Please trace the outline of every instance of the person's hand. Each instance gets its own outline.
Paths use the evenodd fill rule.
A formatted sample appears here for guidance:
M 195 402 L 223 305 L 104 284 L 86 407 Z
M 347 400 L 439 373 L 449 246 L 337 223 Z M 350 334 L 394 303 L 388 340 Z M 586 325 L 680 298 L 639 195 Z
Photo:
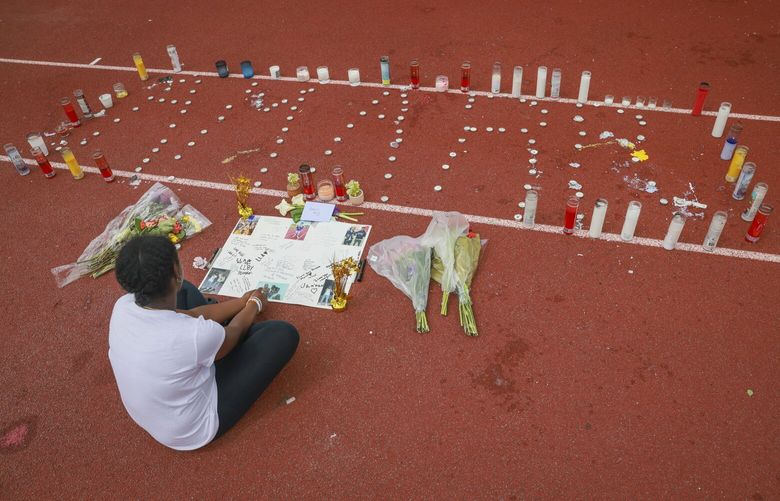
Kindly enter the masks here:
M 256 308 L 258 315 L 264 308 L 264 303 L 265 295 L 261 289 L 247 291 L 242 297 L 242 299 L 245 303 L 247 307 L 251 307 Z

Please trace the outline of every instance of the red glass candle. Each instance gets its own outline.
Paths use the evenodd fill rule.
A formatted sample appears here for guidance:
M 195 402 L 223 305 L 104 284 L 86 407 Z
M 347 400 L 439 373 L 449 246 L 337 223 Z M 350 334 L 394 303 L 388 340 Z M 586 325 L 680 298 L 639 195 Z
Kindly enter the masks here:
M 33 156 L 41 169 L 42 172 L 46 178 L 53 178 L 56 174 L 47 158 L 43 153 L 41 149 L 34 146 L 30 151 L 32 156 Z
M 574 196 L 567 199 L 563 232 L 568 235 L 573 234 L 579 202 L 579 199 Z
M 308 201 L 313 201 L 316 197 L 315 187 L 311 170 L 310 166 L 304 164 L 299 167 L 299 176 L 301 180 L 301 184 L 303 191 L 304 199 Z
M 101 150 L 97 150 L 93 153 L 92 157 L 100 171 L 101 175 L 106 182 L 110 182 L 114 180 L 114 176 L 105 156 Z
M 470 89 L 470 74 L 471 66 L 469 61 L 462 63 L 461 68 L 461 92 L 468 92 Z
M 751 225 L 748 230 L 745 236 L 745 240 L 749 242 L 754 243 L 758 241 L 762 232 L 763 232 L 765 226 L 769 215 L 773 211 L 773 207 L 769 205 L 762 205 L 756 214 Z
M 61 104 L 70 122 L 73 127 L 80 127 L 81 123 L 69 98 L 65 97 L 61 99 Z
M 344 182 L 343 173 L 343 169 L 339 166 L 335 166 L 332 171 L 332 178 L 335 190 L 336 197 L 337 201 L 342 202 L 346 202 L 348 198 Z
M 710 86 L 710 84 L 706 82 L 701 82 L 697 91 L 696 99 L 691 114 L 694 116 L 700 116 L 703 109 L 704 102 L 708 93 Z
M 412 60 L 410 64 L 410 80 L 412 89 L 418 89 L 420 84 L 419 63 L 417 60 Z

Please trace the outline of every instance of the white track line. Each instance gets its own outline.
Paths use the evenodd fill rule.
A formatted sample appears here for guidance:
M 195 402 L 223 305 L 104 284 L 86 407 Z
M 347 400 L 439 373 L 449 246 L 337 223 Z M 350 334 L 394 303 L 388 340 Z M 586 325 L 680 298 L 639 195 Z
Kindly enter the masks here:
M 106 70 L 136 72 L 136 67 L 100 65 L 95 64 L 100 58 L 88 64 L 6 58 L 0 58 L 0 63 L 21 64 L 27 65 Z M 492 96 L 498 98 L 523 99 L 555 103 L 577 104 L 578 100 L 570 98 L 540 98 L 530 95 L 514 96 L 508 93 L 493 94 L 486 91 L 472 91 L 468 93 L 464 93 L 459 90 L 451 89 L 447 93 L 467 96 L 471 94 L 481 96 Z M 586 105 L 637 110 L 645 112 L 658 112 L 682 114 L 690 114 L 692 110 L 680 108 L 657 108 L 640 107 L 615 103 L 608 105 L 599 101 L 586 101 Z M 780 116 L 776 116 L 740 113 L 730 113 L 729 117 L 747 120 L 780 122 Z M 387 85 L 371 82 L 362 82 L 356 87 L 363 87 L 404 90 L 409 90 L 408 86 L 395 84 Z M 205 72 L 184 70 L 174 74 L 181 75 L 219 77 L 216 72 Z M 273 80 L 291 82 L 298 82 L 297 78 L 291 77 L 285 77 L 275 78 L 263 75 L 255 75 L 251 79 L 260 80 Z M 173 70 L 147 68 L 147 73 L 174 75 Z M 320 85 L 352 85 L 349 81 L 339 80 L 330 80 Z M 420 87 L 417 91 L 435 93 L 439 91 L 432 87 Z M 702 111 L 703 116 L 717 116 L 717 111 Z M 228 77 L 243 79 L 243 74 L 231 73 Z M 319 83 L 316 79 L 306 83 Z
M 169 181 L 168 176 L 117 170 L 112 170 L 115 176 L 127 178 L 135 176 L 142 180 L 181 185 L 185 186 L 233 192 L 236 188 L 231 184 L 176 177 Z M 780 255 L 716 247 L 713 252 L 706 251 L 699 245 L 688 243 L 678 243 L 676 250 L 698 253 L 708 255 L 716 255 L 765 262 L 780 263 Z M 494 226 L 561 235 L 562 231 L 560 226 L 536 224 L 531 229 L 523 227 L 518 221 L 483 216 L 464 214 L 470 222 Z M 434 216 L 435 210 L 402 206 L 383 203 L 365 202 L 359 207 L 380 211 L 428 217 Z M 600 240 L 647 247 L 662 248 L 663 240 L 640 237 L 636 237 L 630 242 L 623 241 L 618 234 L 602 233 Z M 281 198 L 287 198 L 287 191 L 260 188 L 252 188 L 252 194 Z M 83 171 L 99 175 L 100 171 L 96 167 L 82 166 Z M 53 167 L 64 170 L 69 170 L 66 164 L 59 162 L 50 162 Z M 587 231 L 575 231 L 574 235 L 581 238 L 587 238 Z M 32 159 L 25 159 L 25 163 L 37 169 L 37 162 Z M 5 155 L 0 155 L 0 161 L 10 162 L 10 158 Z
M 97 57 L 97 58 L 93 60 L 93 61 L 89 63 L 90 66 L 94 66 L 95 65 L 100 61 L 102 60 L 102 57 Z

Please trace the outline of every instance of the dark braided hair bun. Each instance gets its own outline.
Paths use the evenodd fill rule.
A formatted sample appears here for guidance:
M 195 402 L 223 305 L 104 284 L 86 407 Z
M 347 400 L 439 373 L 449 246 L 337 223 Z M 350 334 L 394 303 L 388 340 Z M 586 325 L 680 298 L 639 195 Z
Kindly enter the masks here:
M 167 237 L 159 236 L 137 236 L 126 243 L 120 251 L 116 260 L 115 271 L 117 280 L 124 290 L 135 295 L 135 300 L 138 305 L 145 306 L 154 300 L 164 296 L 169 290 L 174 273 L 174 267 L 178 260 L 176 249 Z

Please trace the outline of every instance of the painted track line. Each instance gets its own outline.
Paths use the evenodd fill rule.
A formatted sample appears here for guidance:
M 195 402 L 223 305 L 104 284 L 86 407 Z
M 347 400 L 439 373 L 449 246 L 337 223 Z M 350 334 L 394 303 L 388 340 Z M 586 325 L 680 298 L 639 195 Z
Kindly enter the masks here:
M 142 180 L 231 192 L 235 190 L 232 184 L 176 177 L 170 181 L 167 176 L 118 170 L 113 170 L 114 176 L 128 178 L 135 176 Z M 780 263 L 780 254 L 773 254 L 718 247 L 712 252 L 705 251 L 700 244 L 678 243 L 676 250 L 709 255 L 715 255 L 763 262 Z M 520 222 L 512 220 L 468 214 L 464 214 L 469 222 L 499 227 L 561 235 L 562 231 L 560 226 L 537 224 L 532 228 L 524 228 Z M 410 215 L 429 217 L 434 216 L 435 210 L 372 202 L 365 202 L 359 207 L 380 211 Z M 623 241 L 618 234 L 603 233 L 599 240 L 656 248 L 662 248 L 663 240 L 641 237 L 636 237 L 630 242 Z M 262 188 L 252 188 L 251 194 L 280 198 L 287 198 L 287 191 Z M 82 165 L 82 169 L 87 173 L 100 174 L 99 168 Z M 65 163 L 50 161 L 53 167 L 63 170 L 69 170 Z M 579 230 L 573 234 L 581 238 L 588 238 L 587 231 Z M 37 162 L 33 159 L 25 159 L 25 163 L 37 169 Z M 0 162 L 10 162 L 10 157 L 0 154 Z
M 18 64 L 40 66 L 134 72 L 138 71 L 133 67 L 102 65 L 95 64 L 100 58 L 88 64 L 6 58 L 0 58 L 0 63 Z M 460 95 L 491 96 L 497 98 L 522 99 L 554 103 L 577 104 L 577 99 L 567 98 L 538 98 L 532 95 L 522 95 L 517 96 L 507 93 L 494 94 L 486 91 L 472 91 L 468 93 L 464 93 L 459 90 L 451 89 L 447 93 Z M 657 108 L 639 107 L 635 105 L 623 105 L 618 103 L 608 104 L 598 101 L 589 100 L 585 104 L 592 106 L 599 106 L 632 110 L 640 110 L 644 112 L 656 112 L 680 114 L 690 114 L 692 110 L 681 108 Z M 313 79 L 306 82 L 299 82 L 295 77 L 285 77 L 275 78 L 263 75 L 255 75 L 250 79 L 259 80 L 271 80 L 302 83 L 317 83 L 321 85 L 344 85 L 353 86 L 349 81 L 339 80 L 331 80 L 321 83 Z M 203 76 L 220 78 L 216 72 L 184 70 L 177 73 L 164 69 L 147 68 L 148 73 L 171 75 L 186 75 L 199 77 Z M 780 116 L 739 113 L 730 113 L 728 117 L 746 120 L 780 122 Z M 362 82 L 354 87 L 408 90 L 409 86 L 393 84 L 388 85 L 372 82 Z M 421 87 L 416 91 L 436 93 L 441 92 L 432 87 Z M 717 116 L 717 111 L 702 111 L 703 116 Z M 233 78 L 245 79 L 241 74 L 231 73 L 228 77 Z

